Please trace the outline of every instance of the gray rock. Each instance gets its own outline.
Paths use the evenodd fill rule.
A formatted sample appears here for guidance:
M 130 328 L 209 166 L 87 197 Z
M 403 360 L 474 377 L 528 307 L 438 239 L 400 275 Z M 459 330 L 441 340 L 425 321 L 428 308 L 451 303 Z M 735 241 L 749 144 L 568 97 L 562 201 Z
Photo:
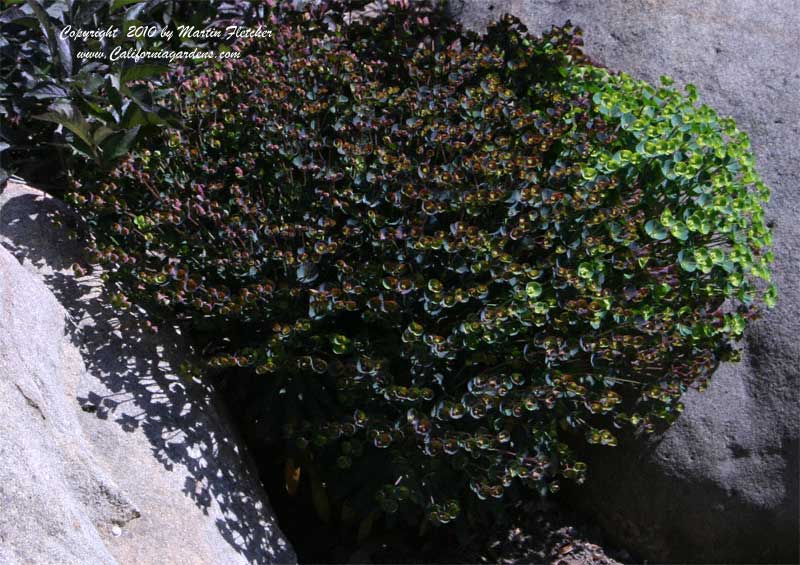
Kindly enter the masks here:
M 83 509 L 83 497 L 97 494 L 100 501 L 118 499 L 124 511 L 116 518 L 121 522 L 137 513 L 136 509 L 110 480 L 91 453 L 78 421 L 74 396 L 70 397 L 69 387 L 75 385 L 76 365 L 81 362 L 64 342 L 64 311 L 40 281 L 27 271 L 4 249 L 0 247 L 0 404 L 3 416 L 0 420 L 0 526 L 0 543 L 4 562 L 59 563 L 114 563 L 90 514 Z M 99 507 L 93 507 L 97 517 L 102 513 Z
M 166 327 L 156 336 L 145 331 L 141 313 L 115 313 L 101 289 L 97 272 L 77 278 L 70 268 L 77 250 L 51 222 L 50 214 L 63 206 L 56 200 L 26 186 L 11 182 L 0 196 L 0 414 L 0 561 L 4 563 L 113 563 L 188 564 L 295 563 L 297 558 L 275 522 L 268 500 L 210 387 L 179 375 L 180 364 L 191 359 L 190 350 L 176 331 Z
M 678 84 L 697 84 L 703 101 L 735 119 L 750 134 L 760 173 L 774 191 L 766 215 L 774 227 L 775 275 L 780 293 L 779 306 L 747 331 L 743 363 L 721 367 L 707 392 L 687 394 L 685 412 L 672 428 L 651 442 L 627 445 L 617 450 L 592 450 L 591 476 L 577 498 L 592 511 L 619 543 L 657 561 L 722 562 L 800 562 L 800 517 L 798 449 L 799 440 L 800 308 L 800 198 L 797 185 L 800 174 L 800 33 L 800 3 L 792 0 L 545 0 L 454 0 L 454 10 L 468 26 L 479 28 L 505 12 L 518 16 L 535 34 L 570 20 L 584 29 L 587 53 L 600 63 L 655 83 L 661 74 L 673 76 Z

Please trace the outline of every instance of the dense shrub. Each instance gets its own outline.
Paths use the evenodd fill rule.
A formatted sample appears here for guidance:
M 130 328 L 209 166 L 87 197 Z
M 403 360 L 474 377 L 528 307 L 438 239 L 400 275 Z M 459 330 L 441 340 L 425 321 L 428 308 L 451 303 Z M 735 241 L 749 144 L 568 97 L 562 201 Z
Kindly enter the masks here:
M 169 130 L 124 161 L 109 178 L 83 179 L 69 197 L 88 220 L 94 236 L 92 262 L 105 264 L 120 307 L 134 301 L 160 318 L 185 320 L 208 356 L 206 372 L 223 374 L 243 387 L 241 412 L 279 445 L 284 439 L 291 489 L 299 467 L 313 472 L 320 509 L 327 511 L 320 485 L 349 511 L 368 513 L 377 501 L 385 511 L 424 509 L 432 522 L 450 522 L 464 506 L 528 486 L 543 492 L 557 490 L 562 477 L 583 481 L 587 470 L 567 446 L 576 438 L 613 447 L 621 427 L 647 432 L 681 413 L 680 395 L 690 386 L 703 386 L 719 362 L 737 357 L 732 347 L 762 297 L 771 304 L 776 292 L 755 283 L 769 278 L 770 238 L 761 207 L 769 192 L 756 174 L 746 135 L 698 100 L 692 86 L 683 94 L 664 84 L 658 88 L 590 64 L 580 50 L 580 34 L 567 26 L 533 38 L 517 20 L 506 17 L 481 36 L 463 31 L 436 11 L 409 11 L 397 3 L 376 20 L 345 24 L 346 9 L 318 8 L 275 16 L 275 36 L 251 45 L 247 57 L 174 77 L 174 105 L 189 129 Z

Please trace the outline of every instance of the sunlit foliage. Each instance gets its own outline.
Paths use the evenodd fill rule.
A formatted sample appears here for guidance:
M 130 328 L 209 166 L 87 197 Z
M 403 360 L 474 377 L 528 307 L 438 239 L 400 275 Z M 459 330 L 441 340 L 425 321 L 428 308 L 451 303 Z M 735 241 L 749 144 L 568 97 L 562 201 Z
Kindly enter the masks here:
M 736 358 L 732 345 L 762 301 L 773 303 L 776 290 L 756 281 L 769 278 L 770 238 L 761 207 L 769 192 L 756 174 L 746 135 L 698 101 L 692 86 L 680 94 L 665 80 L 658 88 L 593 65 L 582 55 L 579 31 L 566 27 L 535 38 L 514 18 L 504 18 L 481 36 L 465 32 L 440 14 L 395 5 L 377 19 L 347 24 L 344 11 L 333 8 L 274 16 L 275 36 L 246 47 L 244 59 L 175 73 L 173 106 L 189 129 L 169 130 L 120 164 L 108 178 L 83 179 L 70 197 L 94 233 L 92 261 L 106 266 L 120 304 L 137 303 L 159 318 L 184 320 L 206 353 L 207 371 L 242 380 L 249 403 L 241 407 L 271 436 L 281 432 L 288 457 L 324 477 L 331 497 L 365 514 L 377 504 L 385 511 L 424 510 L 431 522 L 448 523 L 476 500 L 502 498 L 507 490 L 557 491 L 562 477 L 582 482 L 588 470 L 567 445 L 576 439 L 614 447 L 621 427 L 647 433 L 681 413 L 681 396 L 690 386 L 703 387 L 720 361 Z

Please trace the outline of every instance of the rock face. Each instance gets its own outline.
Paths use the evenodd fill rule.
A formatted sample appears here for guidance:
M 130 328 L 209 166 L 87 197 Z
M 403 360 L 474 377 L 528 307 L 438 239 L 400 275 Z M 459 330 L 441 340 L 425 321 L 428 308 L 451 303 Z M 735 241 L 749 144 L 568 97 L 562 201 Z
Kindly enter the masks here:
M 0 563 L 109 563 L 186 564 L 295 563 L 296 556 L 276 524 L 265 495 L 208 387 L 178 374 L 180 364 L 191 356 L 176 332 L 145 333 L 142 319 L 133 314 L 119 315 L 110 308 L 95 276 L 75 277 L 70 268 L 75 250 L 64 240 L 64 234 L 50 224 L 47 214 L 60 206 L 57 201 L 23 185 L 10 183 L 0 197 L 0 414 Z
M 658 562 L 800 562 L 800 518 L 798 448 L 799 439 L 800 323 L 800 196 L 797 186 L 800 175 L 800 68 L 796 63 L 800 48 L 800 3 L 791 0 L 553 0 L 454 0 L 453 10 L 468 26 L 479 28 L 506 12 L 518 16 L 535 34 L 570 20 L 584 29 L 587 52 L 598 62 L 654 83 L 662 73 L 676 78 L 676 84 L 697 84 L 702 101 L 735 118 L 740 127 L 750 133 L 759 171 L 774 193 L 766 214 L 774 228 L 775 276 L 780 294 L 779 305 L 746 332 L 744 362 L 721 367 L 707 392 L 687 394 L 685 412 L 670 430 L 649 442 L 624 446 L 616 450 L 598 450 L 591 452 L 591 478 L 577 494 L 581 504 L 589 508 L 620 544 Z

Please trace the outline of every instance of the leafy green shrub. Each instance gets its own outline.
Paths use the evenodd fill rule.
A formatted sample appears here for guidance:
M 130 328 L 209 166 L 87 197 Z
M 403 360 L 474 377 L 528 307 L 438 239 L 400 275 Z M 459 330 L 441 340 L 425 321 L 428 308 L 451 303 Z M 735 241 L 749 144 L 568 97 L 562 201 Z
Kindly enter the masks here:
M 319 8 L 275 17 L 275 35 L 242 60 L 207 65 L 191 76 L 174 77 L 174 105 L 189 129 L 164 131 L 150 146 L 128 157 L 109 177 L 79 181 L 70 197 L 87 219 L 94 235 L 92 262 L 105 264 L 120 306 L 135 301 L 159 318 L 184 320 L 208 356 L 207 370 L 238 381 L 243 413 L 264 436 L 285 444 L 290 484 L 301 467 L 349 510 L 368 514 L 377 502 L 384 511 L 424 509 L 431 522 L 448 523 L 465 506 L 529 486 L 542 492 L 557 491 L 561 477 L 583 481 L 587 466 L 567 446 L 576 438 L 613 447 L 621 427 L 647 432 L 681 413 L 680 397 L 689 386 L 703 387 L 719 362 L 737 357 L 732 345 L 761 301 L 774 302 L 775 290 L 755 283 L 769 278 L 770 238 L 761 207 L 769 192 L 756 174 L 746 135 L 688 93 L 650 85 L 590 64 L 580 50 L 580 34 L 567 26 L 533 38 L 516 19 L 506 17 L 481 36 L 465 32 L 437 11 L 410 11 L 397 2 L 376 20 L 346 24 L 346 8 Z
M 246 23 L 258 19 L 260 7 L 247 0 L 237 0 L 184 3 L 159 0 L 3 0 L 0 15 L 0 56 L 6 64 L 0 80 L 0 156 L 5 151 L 2 167 L 10 171 L 21 169 L 45 169 L 52 180 L 53 165 L 43 166 L 59 149 L 66 148 L 61 157 L 66 161 L 74 152 L 102 166 L 125 154 L 137 138 L 153 128 L 179 124 L 175 117 L 157 104 L 159 92 L 135 82 L 167 71 L 161 61 L 109 60 L 114 47 L 159 49 L 169 46 L 170 41 L 159 37 L 128 38 L 130 28 L 145 24 L 174 29 L 176 25 L 223 26 L 228 23 Z M 115 27 L 120 31 L 113 37 L 71 38 L 60 33 L 67 25 L 73 30 L 104 30 Z M 185 48 L 212 44 L 212 40 L 185 40 L 181 44 L 176 34 L 170 42 Z M 78 56 L 81 51 L 103 53 L 103 58 L 83 58 Z M 8 172 L 0 168 L 0 185 Z M 65 163 L 55 163 L 56 169 Z

